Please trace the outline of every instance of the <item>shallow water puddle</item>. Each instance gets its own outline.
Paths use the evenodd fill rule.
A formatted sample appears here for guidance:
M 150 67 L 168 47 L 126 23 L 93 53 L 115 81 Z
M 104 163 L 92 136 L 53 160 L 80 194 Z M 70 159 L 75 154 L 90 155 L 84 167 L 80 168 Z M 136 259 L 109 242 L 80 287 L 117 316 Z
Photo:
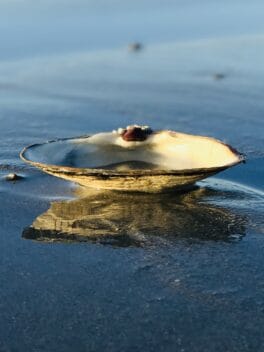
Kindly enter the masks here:
M 70 200 L 69 199 L 52 202 L 49 209 L 44 213 L 39 215 L 28 228 L 23 231 L 23 238 L 47 241 L 89 241 L 118 246 L 134 246 L 145 247 L 159 245 L 167 245 L 172 246 L 180 239 L 198 240 L 231 241 L 240 240 L 249 232 L 253 230 L 252 223 L 255 229 L 261 229 L 261 215 L 264 209 L 263 192 L 234 182 L 213 178 L 201 183 L 188 192 L 168 194 L 156 194 L 128 193 L 105 191 L 99 191 L 77 187 L 73 193 L 76 199 Z

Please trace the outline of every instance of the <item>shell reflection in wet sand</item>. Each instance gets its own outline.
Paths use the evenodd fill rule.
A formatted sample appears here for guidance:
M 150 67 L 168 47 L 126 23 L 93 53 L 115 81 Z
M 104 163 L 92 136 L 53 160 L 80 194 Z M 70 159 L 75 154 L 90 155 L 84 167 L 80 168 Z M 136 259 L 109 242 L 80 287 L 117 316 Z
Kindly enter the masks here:
M 76 191 L 78 198 L 70 201 L 53 202 L 48 210 L 36 218 L 32 225 L 23 231 L 23 238 L 47 241 L 92 241 L 120 246 L 142 246 L 171 243 L 179 238 L 206 240 L 228 240 L 245 236 L 246 219 L 244 215 L 235 214 L 228 209 L 203 202 L 203 198 L 216 191 L 196 187 L 191 192 L 183 194 L 151 194 L 121 193 L 110 191 L 93 191 L 80 188 Z

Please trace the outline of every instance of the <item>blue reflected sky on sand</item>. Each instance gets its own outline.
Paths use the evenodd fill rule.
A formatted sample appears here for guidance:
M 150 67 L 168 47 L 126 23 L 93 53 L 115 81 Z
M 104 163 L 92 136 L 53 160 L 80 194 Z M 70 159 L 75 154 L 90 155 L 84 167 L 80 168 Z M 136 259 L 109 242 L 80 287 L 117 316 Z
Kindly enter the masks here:
M 264 31 L 263 15 L 263 2 L 257 0 L 253 1 L 197 1 L 172 1 L 168 0 L 162 1 L 155 0 L 150 2 L 145 0 L 141 1 L 84 1 L 78 0 L 73 2 L 65 0 L 54 1 L 1 0 L 0 5 L 0 59 L 15 59 L 22 57 L 104 48 L 120 47 L 131 41 L 139 40 L 148 43 L 154 43 L 168 41 L 183 40 L 259 33 Z

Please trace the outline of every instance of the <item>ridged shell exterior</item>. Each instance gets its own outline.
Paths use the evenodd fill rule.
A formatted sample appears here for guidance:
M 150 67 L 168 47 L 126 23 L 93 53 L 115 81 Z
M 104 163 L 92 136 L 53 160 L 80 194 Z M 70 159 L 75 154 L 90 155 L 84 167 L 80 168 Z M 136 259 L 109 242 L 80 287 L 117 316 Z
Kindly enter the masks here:
M 38 143 L 24 148 L 20 154 L 22 160 L 42 170 L 47 173 L 57 177 L 77 183 L 85 187 L 100 189 L 136 192 L 158 193 L 166 191 L 171 191 L 188 187 L 198 181 L 213 175 L 243 161 L 243 157 L 239 156 L 238 162 L 224 166 L 198 169 L 178 170 L 132 170 L 124 172 L 120 171 L 101 169 L 82 168 L 66 166 L 54 165 L 33 161 L 27 156 L 28 151 L 31 151 L 40 146 Z M 54 143 L 60 141 L 66 141 L 69 139 L 63 139 L 61 140 L 51 141 L 46 143 Z M 233 152 L 239 154 L 230 147 Z

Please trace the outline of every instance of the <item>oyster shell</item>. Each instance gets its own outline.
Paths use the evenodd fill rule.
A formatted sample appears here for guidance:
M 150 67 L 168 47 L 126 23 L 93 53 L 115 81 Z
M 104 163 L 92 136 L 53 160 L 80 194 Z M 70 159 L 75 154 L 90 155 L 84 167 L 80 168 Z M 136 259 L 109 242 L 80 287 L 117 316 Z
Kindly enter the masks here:
M 224 170 L 243 161 L 244 157 L 228 145 L 213 138 L 186 134 L 167 130 L 153 131 L 147 126 L 132 125 L 125 128 L 120 128 L 116 131 L 94 134 L 94 135 L 50 141 L 42 144 L 36 144 L 24 148 L 20 155 L 23 160 L 35 166 L 52 175 L 76 182 L 84 186 L 100 189 L 111 189 L 129 191 L 158 192 L 189 186 L 200 180 Z

